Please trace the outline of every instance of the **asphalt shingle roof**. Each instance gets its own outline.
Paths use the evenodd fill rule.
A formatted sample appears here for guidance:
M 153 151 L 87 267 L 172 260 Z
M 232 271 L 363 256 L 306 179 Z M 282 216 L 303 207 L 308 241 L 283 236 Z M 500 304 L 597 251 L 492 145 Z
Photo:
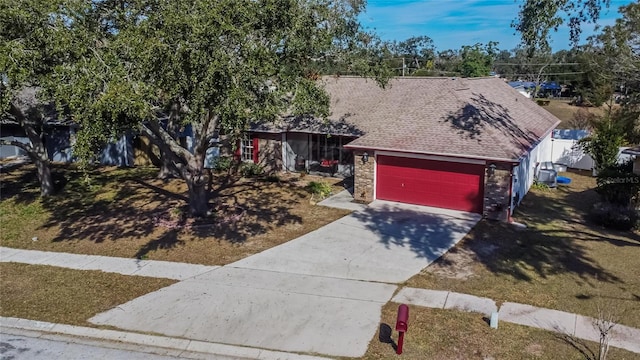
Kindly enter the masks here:
M 285 130 L 290 131 L 324 132 L 336 134 L 350 133 L 359 137 L 347 146 L 353 148 L 361 148 L 488 159 L 516 161 L 559 124 L 559 120 L 533 101 L 524 97 L 499 78 L 478 78 L 474 79 L 458 78 L 405 77 L 392 79 L 386 89 L 380 88 L 374 80 L 355 77 L 337 77 L 331 76 L 322 78 L 325 88 L 331 97 L 331 103 L 329 121 L 319 124 L 309 120 L 289 122 Z

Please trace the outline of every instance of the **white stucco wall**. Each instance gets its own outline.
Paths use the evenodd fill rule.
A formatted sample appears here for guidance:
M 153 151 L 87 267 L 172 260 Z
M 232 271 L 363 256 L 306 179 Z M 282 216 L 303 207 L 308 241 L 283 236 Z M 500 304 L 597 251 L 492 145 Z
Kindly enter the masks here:
M 534 147 L 522 160 L 519 165 L 513 168 L 512 185 L 512 212 L 522 200 L 532 185 L 535 179 L 535 171 L 538 163 L 548 161 L 552 161 L 552 135 L 549 134 Z

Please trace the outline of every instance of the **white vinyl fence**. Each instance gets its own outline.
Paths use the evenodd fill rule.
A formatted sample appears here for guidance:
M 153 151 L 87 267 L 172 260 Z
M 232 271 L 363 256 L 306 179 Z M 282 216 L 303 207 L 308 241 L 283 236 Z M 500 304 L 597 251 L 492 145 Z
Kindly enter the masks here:
M 594 168 L 594 161 L 590 156 L 586 154 L 575 145 L 579 140 L 559 139 L 552 139 L 551 156 L 552 157 L 551 162 L 564 164 L 571 168 L 577 169 L 590 170 Z M 622 151 L 629 147 L 621 147 L 619 150 L 619 161 L 624 161 L 631 158 L 631 155 L 621 154 Z

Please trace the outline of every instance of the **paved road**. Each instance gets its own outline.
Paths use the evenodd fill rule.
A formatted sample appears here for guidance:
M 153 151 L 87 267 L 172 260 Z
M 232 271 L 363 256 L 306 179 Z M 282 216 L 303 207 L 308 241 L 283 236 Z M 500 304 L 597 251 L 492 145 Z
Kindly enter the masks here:
M 0 360 L 85 360 L 96 360 L 101 359 L 116 360 L 120 359 L 131 360 L 165 360 L 188 359 L 212 359 L 212 355 L 178 351 L 147 347 L 140 347 L 128 344 L 94 340 L 69 336 L 17 330 L 5 330 L 0 335 Z M 214 357 L 218 360 L 239 360 L 231 357 Z
M 158 355 L 135 351 L 109 348 L 100 346 L 96 343 L 92 345 L 75 343 L 76 339 L 60 337 L 56 339 L 45 339 L 21 335 L 3 334 L 0 334 L 0 359 L 4 360 L 21 359 L 45 360 L 62 359 L 66 360 L 95 359 L 120 359 L 141 360 L 145 359 L 156 360 L 162 360 L 179 359 L 178 357 Z

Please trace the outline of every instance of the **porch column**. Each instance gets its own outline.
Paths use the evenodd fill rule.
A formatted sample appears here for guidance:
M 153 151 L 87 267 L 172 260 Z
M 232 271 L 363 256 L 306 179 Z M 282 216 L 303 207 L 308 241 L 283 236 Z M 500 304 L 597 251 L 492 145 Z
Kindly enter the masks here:
M 374 199 L 374 185 L 375 159 L 374 152 L 371 150 L 367 151 L 363 150 L 354 150 L 354 199 L 359 202 L 368 203 L 372 202 Z M 367 162 L 363 162 L 363 156 L 365 152 L 368 154 L 368 158 Z

